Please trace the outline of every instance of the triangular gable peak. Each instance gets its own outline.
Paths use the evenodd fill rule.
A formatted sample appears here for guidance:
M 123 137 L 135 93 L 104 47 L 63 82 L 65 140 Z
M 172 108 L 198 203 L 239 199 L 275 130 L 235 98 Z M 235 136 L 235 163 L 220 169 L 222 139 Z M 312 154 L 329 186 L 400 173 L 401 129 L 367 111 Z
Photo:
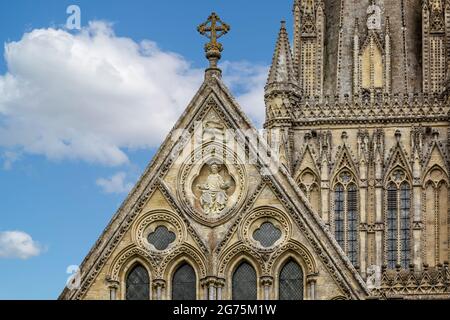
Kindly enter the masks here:
M 447 171 L 445 163 L 447 163 L 448 162 L 446 153 L 443 144 L 436 141 L 434 139 L 429 145 L 428 149 L 425 154 L 426 154 L 423 164 L 423 167 L 426 171 L 432 167 L 432 166 L 437 165 L 443 168 L 443 170 Z
M 338 151 L 338 152 L 334 166 L 332 168 L 330 177 L 336 177 L 341 171 L 346 169 L 350 171 L 355 177 L 359 177 L 359 172 L 357 167 L 356 167 L 352 153 L 349 149 L 345 143 L 344 144 L 344 145 L 340 147 L 342 149 Z
M 389 155 L 385 172 L 385 179 L 390 179 L 390 173 L 394 171 L 396 168 L 400 168 L 404 170 L 412 181 L 412 172 L 410 164 L 407 159 L 407 153 L 400 141 L 399 132 L 396 133 L 398 141 L 396 145 L 390 150 L 390 155 Z
M 214 123 L 235 131 L 234 137 L 241 149 L 245 150 L 244 155 L 254 160 L 252 166 L 261 172 L 261 180 L 270 185 L 273 191 L 306 239 L 313 255 L 325 266 L 325 271 L 339 286 L 341 293 L 352 299 L 366 298 L 367 292 L 364 282 L 345 256 L 319 217 L 311 208 L 287 170 L 279 167 L 269 155 L 269 148 L 244 114 L 220 79 L 215 75 L 209 75 L 173 129 L 138 182 L 81 265 L 81 287 L 75 290 L 65 290 L 60 297 L 64 299 L 84 299 L 93 284 L 104 283 L 106 279 L 99 279 L 102 270 L 112 261 L 124 242 L 137 219 L 143 214 L 143 210 L 154 192 L 158 189 L 172 205 L 173 211 L 183 222 L 194 241 L 178 253 L 181 257 L 189 254 L 199 259 L 192 261 L 201 268 L 200 277 L 214 262 L 210 260 L 204 262 L 203 259 L 212 259 L 211 248 L 206 242 L 211 241 L 201 235 L 203 230 L 216 228 L 217 224 L 213 221 L 209 225 L 202 219 L 189 214 L 188 206 L 192 206 L 193 212 L 206 211 L 205 207 L 198 208 L 199 203 L 183 202 L 182 197 L 166 184 L 166 179 L 172 169 L 184 165 L 177 162 L 185 147 L 190 142 L 197 124 L 213 113 Z M 235 190 L 239 189 L 238 180 L 239 165 L 233 172 L 232 165 L 225 165 L 229 175 L 233 177 Z M 245 203 L 251 203 L 252 199 L 247 197 L 241 200 L 231 194 L 227 200 L 239 206 Z M 223 209 L 216 207 L 208 207 L 209 214 L 226 213 L 227 208 Z M 236 217 L 232 209 L 230 214 L 220 223 L 231 223 Z M 202 185 L 201 181 L 197 184 L 195 177 L 190 180 L 193 186 Z M 159 270 L 158 275 L 163 276 L 164 272 Z M 249 185 L 249 180 L 243 182 Z M 202 259 L 201 255 L 209 257 Z M 133 254 L 137 252 L 130 249 Z M 185 175 L 189 177 L 189 171 Z
M 310 170 L 318 177 L 320 176 L 319 172 L 317 165 L 317 155 L 312 151 L 314 150 L 312 146 L 308 144 L 307 144 L 304 150 L 301 154 L 300 160 L 296 166 L 295 172 L 297 173 L 294 176 L 297 182 L 300 177 L 300 176 L 304 171 L 309 169 Z

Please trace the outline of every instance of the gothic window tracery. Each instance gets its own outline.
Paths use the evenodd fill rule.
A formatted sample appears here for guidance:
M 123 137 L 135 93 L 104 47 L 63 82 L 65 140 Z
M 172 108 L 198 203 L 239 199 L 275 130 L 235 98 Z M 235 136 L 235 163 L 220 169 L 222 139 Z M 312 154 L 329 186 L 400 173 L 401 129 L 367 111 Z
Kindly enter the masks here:
M 196 300 L 196 275 L 194 269 L 187 263 L 183 263 L 177 270 L 173 275 L 172 286 L 172 300 Z
M 386 190 L 386 232 L 385 236 L 386 248 L 386 264 L 389 269 L 394 269 L 398 264 L 404 269 L 408 269 L 411 261 L 411 187 L 404 169 L 399 168 L 394 170 L 390 176 Z
M 147 271 L 142 265 L 138 264 L 131 269 L 126 278 L 126 300 L 150 300 L 150 285 L 149 276 Z
M 359 221 L 358 190 L 354 176 L 347 170 L 342 170 L 338 176 L 334 188 L 334 231 L 335 239 L 347 255 L 353 265 L 358 265 L 358 229 Z
M 321 209 L 320 200 L 321 199 L 320 192 L 320 185 L 319 180 L 316 174 L 314 174 L 311 170 L 307 169 L 301 174 L 299 184 L 300 187 L 310 202 L 313 208 L 320 214 L 320 207 Z
M 279 279 L 279 300 L 303 300 L 303 295 L 304 287 L 303 280 L 304 282 L 304 277 L 302 268 L 293 260 L 289 260 L 283 267 L 280 272 Z
M 153 245 L 158 251 L 166 250 L 169 246 L 171 244 L 175 241 L 176 237 L 175 233 L 171 231 L 165 226 L 158 226 L 155 230 L 155 231 L 150 233 L 147 238 L 149 243 Z
M 269 248 L 271 247 L 281 238 L 282 234 L 281 230 L 275 226 L 270 222 L 264 222 L 258 229 L 254 231 L 253 236 L 254 239 L 264 248 Z
M 257 300 L 257 278 L 255 269 L 247 262 L 242 262 L 236 269 L 233 274 L 232 279 L 232 300 Z
M 427 173 L 425 180 L 424 198 L 426 207 L 425 227 L 426 237 L 426 252 L 425 256 L 427 265 L 434 266 L 444 262 L 448 259 L 448 185 L 447 175 L 438 167 L 434 167 Z

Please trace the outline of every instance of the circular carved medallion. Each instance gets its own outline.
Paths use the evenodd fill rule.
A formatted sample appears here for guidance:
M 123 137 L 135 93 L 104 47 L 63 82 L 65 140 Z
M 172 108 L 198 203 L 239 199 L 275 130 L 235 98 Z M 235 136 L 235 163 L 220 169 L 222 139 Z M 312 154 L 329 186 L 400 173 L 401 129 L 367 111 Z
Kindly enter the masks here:
M 193 152 L 184 162 L 181 168 L 178 183 L 177 193 L 183 207 L 191 217 L 204 224 L 214 226 L 222 223 L 230 218 L 242 204 L 247 191 L 245 167 L 235 153 L 222 143 L 213 142 L 204 145 Z

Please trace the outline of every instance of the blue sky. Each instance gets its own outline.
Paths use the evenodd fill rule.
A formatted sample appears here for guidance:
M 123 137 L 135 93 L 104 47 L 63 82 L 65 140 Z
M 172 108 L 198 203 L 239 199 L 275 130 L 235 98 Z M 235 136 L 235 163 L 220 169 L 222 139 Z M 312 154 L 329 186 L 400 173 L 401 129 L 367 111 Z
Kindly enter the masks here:
M 152 157 L 158 145 L 195 92 L 206 64 L 203 48 L 205 40 L 197 34 L 196 26 L 205 20 L 211 11 L 216 11 L 233 29 L 222 41 L 225 48 L 223 56 L 224 78 L 244 108 L 256 122 L 260 123 L 263 116 L 262 89 L 272 55 L 280 20 L 285 19 L 291 24 L 292 1 L 221 0 L 169 1 L 107 1 L 17 0 L 0 2 L 0 40 L 3 44 L 0 67 L 0 299 L 56 299 L 63 288 L 68 275 L 66 269 L 81 262 Z M 66 8 L 73 3 L 81 8 L 82 31 L 68 31 L 63 28 L 67 19 Z

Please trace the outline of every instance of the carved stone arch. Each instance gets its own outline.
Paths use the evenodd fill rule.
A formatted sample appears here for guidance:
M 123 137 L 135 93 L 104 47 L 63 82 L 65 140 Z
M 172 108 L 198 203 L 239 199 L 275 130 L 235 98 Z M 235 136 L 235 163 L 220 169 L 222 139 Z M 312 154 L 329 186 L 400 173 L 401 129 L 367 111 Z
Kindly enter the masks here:
M 181 252 L 170 260 L 167 265 L 164 266 L 164 270 L 162 270 L 162 275 L 161 279 L 166 280 L 166 299 L 170 300 L 172 296 L 173 278 L 175 273 L 179 268 L 185 264 L 187 264 L 194 270 L 196 277 L 196 294 L 197 300 L 203 299 L 200 281 L 202 278 L 206 277 L 206 271 L 205 267 L 198 259 L 193 252 L 187 252 Z
M 360 263 L 359 254 L 360 247 L 359 234 L 359 227 L 361 219 L 360 214 L 360 182 L 359 177 L 356 172 L 350 166 L 346 165 L 335 171 L 331 181 L 329 202 L 330 212 L 330 228 L 336 240 L 342 249 L 347 255 L 355 266 Z
M 257 258 L 257 253 L 249 248 L 244 248 L 245 246 L 240 245 L 233 250 L 227 263 L 222 264 L 219 269 L 219 277 L 226 279 L 226 285 L 225 289 L 226 295 L 228 299 L 232 299 L 232 289 L 233 277 L 234 273 L 241 264 L 245 262 L 252 266 L 256 273 L 256 277 L 257 281 L 256 285 L 257 289 L 257 296 L 260 297 L 262 293 L 261 291 L 261 287 L 259 283 L 259 279 L 263 276 L 267 275 L 267 273 L 264 269 L 263 262 Z
M 411 184 L 413 180 L 412 169 L 406 155 L 407 153 L 402 146 L 399 141 L 396 146 L 392 148 L 388 157 L 387 165 L 385 170 L 384 179 L 384 186 L 389 179 L 390 175 L 397 167 L 401 168 L 405 171 L 408 177 Z
M 129 268 L 130 264 L 136 263 L 134 261 L 139 261 L 148 271 L 152 279 L 155 276 L 157 267 L 156 266 L 156 262 L 153 257 L 144 250 L 134 245 L 131 245 L 122 250 L 112 262 L 107 274 L 107 279 L 114 281 L 121 281 L 123 277 L 125 269 Z
M 361 53 L 370 46 L 371 42 L 372 39 L 376 45 L 383 55 L 384 53 L 384 47 L 381 41 L 381 40 L 377 34 L 378 33 L 373 32 L 369 32 L 365 40 L 361 46 Z
M 285 245 L 276 251 L 270 258 L 267 264 L 267 268 L 270 274 L 275 278 L 279 272 L 285 262 L 290 258 L 296 261 L 302 268 L 305 274 L 305 276 L 318 274 L 317 264 L 314 257 L 306 247 L 297 241 L 291 239 L 288 244 Z
M 321 215 L 321 182 L 320 175 L 307 166 L 304 170 L 300 171 L 296 180 L 297 184 L 303 192 L 308 200 L 309 200 L 313 208 Z
M 406 157 L 406 153 L 402 147 L 399 140 L 396 146 L 391 151 L 388 163 L 383 180 L 384 192 L 383 218 L 384 224 L 384 239 L 383 260 L 389 269 L 394 269 L 399 263 L 403 269 L 407 269 L 413 258 L 412 247 L 414 212 L 414 191 L 413 193 L 414 181 L 411 167 Z
M 179 265 L 180 261 L 187 260 L 191 262 L 191 265 L 195 270 L 199 280 L 204 277 L 208 274 L 207 261 L 206 257 L 198 250 L 192 246 L 188 244 L 184 244 L 167 255 L 166 255 L 161 262 L 158 269 L 157 276 L 161 279 L 168 279 L 171 275 L 171 271 L 173 271 L 174 265 Z
M 425 189 L 429 182 L 433 182 L 436 186 L 442 183 L 444 183 L 448 185 L 449 179 L 449 177 L 447 171 L 441 165 L 435 164 L 430 167 L 424 172 L 422 180 L 423 182 L 423 189 L 424 187 Z M 442 172 L 442 177 L 437 177 L 433 178 L 431 174 L 435 171 L 439 171 Z
M 438 166 L 444 171 L 448 177 L 447 163 L 448 163 L 446 152 L 443 149 L 437 142 L 433 142 L 428 150 L 425 155 L 425 158 L 423 164 L 423 168 L 425 168 L 424 172 L 423 179 L 426 177 L 426 173 L 428 172 L 430 168 L 437 165 Z M 440 155 L 440 159 L 438 159 L 442 161 L 433 161 L 432 157 L 435 149 Z
M 118 295 L 121 300 L 126 300 L 127 290 L 127 280 L 128 276 L 133 269 L 138 265 L 144 267 L 147 272 L 148 277 L 149 281 L 149 299 L 152 299 L 152 293 L 151 286 L 154 274 L 151 271 L 148 264 L 141 256 L 136 256 L 131 259 L 125 264 L 121 273 L 119 277 L 119 286 L 120 290 Z
M 447 173 L 443 167 L 437 164 L 433 164 L 425 173 L 423 179 L 423 188 L 422 192 L 423 202 L 424 239 L 422 255 L 424 262 L 430 266 L 435 266 L 448 260 L 449 254 L 449 214 L 449 179 Z
M 317 176 L 320 176 L 319 172 L 320 172 L 317 166 L 317 164 L 318 160 L 315 152 L 314 151 L 314 147 L 309 144 L 308 144 L 303 148 L 305 149 L 300 151 L 301 156 L 300 156 L 295 169 L 296 174 L 294 174 L 294 180 L 298 180 L 301 174 L 304 170 L 308 168 L 314 172 Z
M 349 300 L 349 298 L 345 296 L 337 296 L 330 299 L 331 300 Z
M 346 145 L 343 145 L 338 152 L 333 166 L 330 172 L 331 181 L 335 180 L 334 179 L 343 168 L 347 167 L 349 171 L 351 171 L 355 177 L 356 178 L 360 177 L 359 176 L 359 171 L 356 165 L 355 164 L 355 158 L 352 153 Z
M 240 260 L 244 258 L 251 260 L 251 263 L 257 272 L 258 275 L 268 275 L 266 271 L 265 262 L 263 258 L 258 252 L 240 241 L 231 246 L 221 254 L 218 258 L 218 267 L 217 272 L 219 276 L 225 278 L 235 266 L 237 260 Z

